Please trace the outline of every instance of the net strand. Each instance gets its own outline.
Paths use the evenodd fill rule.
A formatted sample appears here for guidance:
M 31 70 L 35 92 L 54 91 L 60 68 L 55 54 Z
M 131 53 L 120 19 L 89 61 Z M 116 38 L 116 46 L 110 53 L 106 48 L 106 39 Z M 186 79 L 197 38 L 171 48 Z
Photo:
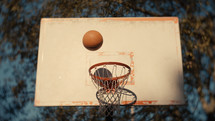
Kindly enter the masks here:
M 111 112 L 115 111 L 119 111 L 120 102 L 123 94 L 127 93 L 122 90 L 127 83 L 128 79 L 130 71 L 129 68 L 126 67 L 121 65 L 113 64 L 103 64 L 105 65 L 100 65 L 95 67 L 91 70 L 94 74 L 91 78 L 94 85 L 98 91 L 97 90 L 96 96 L 98 100 L 100 105 L 99 112 L 103 113 L 103 114 L 107 115 L 111 114 Z M 102 80 L 102 78 L 108 78 L 108 80 Z M 131 94 L 126 94 L 129 96 L 134 96 Z M 123 76 L 127 74 L 128 74 L 127 76 Z

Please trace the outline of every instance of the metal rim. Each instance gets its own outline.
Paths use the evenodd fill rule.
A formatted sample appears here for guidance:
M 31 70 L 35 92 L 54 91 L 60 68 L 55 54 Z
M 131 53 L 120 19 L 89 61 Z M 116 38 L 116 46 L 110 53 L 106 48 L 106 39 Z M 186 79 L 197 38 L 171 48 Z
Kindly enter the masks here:
M 127 75 L 128 77 L 131 71 L 131 68 L 127 65 L 123 63 L 117 62 L 100 62 L 102 63 L 98 63 L 94 65 L 89 68 L 89 72 L 90 76 L 94 78 L 94 79 L 105 80 L 103 81 L 112 80 L 116 80 L 127 77 Z M 128 69 L 128 73 L 124 75 L 117 77 L 112 77 L 111 79 L 109 78 L 101 77 L 93 75 L 91 72 L 92 69 L 98 66 L 102 66 L 103 65 L 118 65 L 126 67 Z

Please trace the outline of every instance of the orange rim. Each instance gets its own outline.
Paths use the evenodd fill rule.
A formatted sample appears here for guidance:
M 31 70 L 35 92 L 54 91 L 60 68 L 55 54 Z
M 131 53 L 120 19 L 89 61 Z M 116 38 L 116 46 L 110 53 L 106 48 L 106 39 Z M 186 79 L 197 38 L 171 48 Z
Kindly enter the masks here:
M 130 72 L 131 72 L 131 68 L 127 65 L 119 62 L 100 62 L 102 63 L 98 63 L 94 65 L 89 68 L 89 72 L 90 76 L 94 79 L 97 79 L 107 81 L 111 79 L 109 78 L 101 77 L 93 75 L 91 72 L 92 69 L 98 66 L 107 65 L 118 65 L 126 67 L 128 69 L 128 73 L 124 75 L 117 77 L 112 77 L 111 80 L 116 80 L 124 78 L 128 76 L 129 76 Z

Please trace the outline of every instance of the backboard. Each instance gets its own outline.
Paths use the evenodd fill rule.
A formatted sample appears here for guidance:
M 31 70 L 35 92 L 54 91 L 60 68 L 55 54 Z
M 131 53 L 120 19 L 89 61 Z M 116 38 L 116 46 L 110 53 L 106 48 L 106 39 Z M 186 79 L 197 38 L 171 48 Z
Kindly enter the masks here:
M 35 99 L 35 106 L 95 106 L 99 105 L 95 95 L 97 91 L 89 75 L 89 68 L 94 64 L 102 62 L 107 62 L 111 61 L 125 63 L 131 67 L 131 71 L 126 88 L 133 91 L 137 97 L 137 102 L 133 105 L 175 105 L 184 103 L 183 86 L 183 76 L 181 50 L 178 17 L 141 17 L 139 18 L 44 18 L 41 20 L 38 57 L 36 84 Z M 82 43 L 82 39 L 85 33 L 90 30 L 95 30 L 101 33 L 103 37 L 103 44 L 98 50 L 92 51 L 85 48 Z M 124 104 L 129 103 L 130 99 L 125 96 L 121 103 Z

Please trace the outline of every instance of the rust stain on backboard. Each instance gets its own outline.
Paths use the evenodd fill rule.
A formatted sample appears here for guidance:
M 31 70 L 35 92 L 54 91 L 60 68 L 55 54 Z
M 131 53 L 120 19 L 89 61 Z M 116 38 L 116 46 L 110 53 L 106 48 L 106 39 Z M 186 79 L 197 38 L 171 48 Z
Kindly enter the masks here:
M 122 56 L 126 55 L 129 56 L 131 61 L 129 67 L 130 65 L 131 70 L 130 77 L 130 79 L 127 83 L 127 85 L 134 85 L 135 84 L 134 79 L 135 74 L 134 71 L 135 73 L 134 68 L 134 61 L 133 56 L 134 58 L 134 52 L 118 52 L 119 55 L 124 55 Z
M 35 106 L 39 105 L 40 104 L 40 100 L 35 100 Z
M 155 100 L 146 100 L 144 101 L 138 101 L 133 105 L 150 105 L 155 104 L 159 101 Z
M 135 53 L 131 52 L 129 54 L 130 58 L 133 58 L 134 54 Z
M 177 100 L 170 100 L 170 104 L 169 105 L 182 104 L 184 102 Z
M 84 105 L 94 105 L 92 104 L 96 105 L 97 104 L 93 103 L 93 101 L 60 101 L 60 104 L 58 105 L 63 106 L 77 105 L 83 106 Z
M 119 55 L 126 55 L 126 53 L 124 52 L 118 52 Z
M 143 101 L 135 101 L 137 102 L 133 105 L 150 105 L 155 104 L 159 101 L 155 100 L 147 100 Z M 122 101 L 122 103 L 123 105 L 128 104 L 133 102 L 131 101 Z
M 110 18 L 106 17 L 108 18 L 57 18 L 53 19 L 43 18 L 41 19 L 41 23 L 44 22 L 54 22 L 58 21 L 60 22 L 64 21 L 79 20 L 85 19 L 85 20 L 89 19 L 90 20 L 94 20 L 92 19 L 99 20 L 101 22 L 105 22 L 109 20 L 120 21 L 173 21 L 174 23 L 178 23 L 178 17 L 108 17 Z
M 72 101 L 73 104 L 78 105 L 92 105 L 93 103 L 93 101 Z
M 104 52 L 98 52 L 98 53 L 99 56 L 103 56 L 104 54 Z
M 131 69 L 130 80 L 128 84 L 132 85 L 136 84 L 134 82 L 135 71 L 134 70 L 134 61 L 133 56 L 134 58 L 134 53 L 132 52 L 130 52 L 129 55 L 131 59 L 131 61 L 130 65 Z
M 134 79 L 135 74 L 134 71 L 135 73 L 134 68 L 134 61 L 133 56 L 134 58 L 134 52 L 120 52 L 117 54 L 121 55 L 125 55 L 129 56 L 131 61 L 129 67 L 130 65 L 131 71 L 130 75 L 130 79 L 127 83 L 127 85 L 134 85 L 135 84 Z
M 124 17 L 120 18 L 101 18 L 100 22 L 101 20 L 101 22 L 105 22 L 109 20 L 120 21 L 173 21 L 175 24 L 178 23 L 178 17 L 143 17 L 145 18 L 141 17 L 128 17 L 122 18 Z

